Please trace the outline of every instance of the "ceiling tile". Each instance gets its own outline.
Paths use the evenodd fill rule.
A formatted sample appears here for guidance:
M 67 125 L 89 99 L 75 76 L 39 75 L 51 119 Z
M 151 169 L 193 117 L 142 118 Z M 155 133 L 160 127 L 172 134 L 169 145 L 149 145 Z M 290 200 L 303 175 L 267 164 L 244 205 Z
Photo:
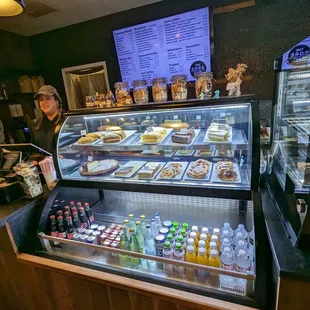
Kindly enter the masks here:
M 101 1 L 112 9 L 116 11 L 120 11 L 127 10 L 132 8 L 141 6 L 145 5 L 150 4 L 149 0 L 103 0 Z
M 28 23 L 22 25 L 14 26 L 9 30 L 11 31 L 18 34 L 26 36 L 36 35 L 36 34 L 44 32 L 51 30 L 51 25 L 48 25 L 41 22 L 35 21 Z
M 76 17 L 80 20 L 78 21 L 84 21 L 96 18 L 114 13 L 114 11 L 105 5 L 100 1 L 98 1 L 98 2 L 84 6 L 73 9 L 67 11 L 67 13 Z
M 64 11 L 60 12 L 57 12 L 53 13 L 37 18 L 36 21 L 41 22 L 44 24 L 54 26 L 53 30 L 54 29 L 64 26 L 73 24 L 79 22 L 78 18 L 68 13 L 66 12 L 68 11 Z
M 84 6 L 98 1 L 99 0 L 41 0 L 41 1 L 46 3 L 52 7 L 58 9 L 59 11 L 64 10 L 69 10 L 80 6 Z

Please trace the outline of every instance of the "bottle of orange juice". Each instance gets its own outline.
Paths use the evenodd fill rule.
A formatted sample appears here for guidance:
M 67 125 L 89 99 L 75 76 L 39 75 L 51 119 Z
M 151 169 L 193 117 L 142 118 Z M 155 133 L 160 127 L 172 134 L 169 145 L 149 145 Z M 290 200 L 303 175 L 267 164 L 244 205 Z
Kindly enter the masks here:
M 197 260 L 196 255 L 194 250 L 194 246 L 190 245 L 187 247 L 187 251 L 185 257 L 185 261 L 188 262 L 193 263 L 197 263 Z
M 198 251 L 197 260 L 197 264 L 206 265 L 208 265 L 208 259 L 207 257 L 205 248 L 199 248 Z
M 209 247 L 209 242 L 206 234 L 202 233 L 201 235 L 200 233 L 200 241 L 205 241 L 206 245 L 206 251 Z
M 200 240 L 198 243 L 198 249 L 200 248 L 204 248 L 207 252 L 206 246 L 206 242 L 204 240 Z
M 198 240 L 199 242 L 197 235 L 197 233 L 195 232 L 191 232 L 190 234 L 190 238 L 194 239 L 195 245 L 197 248 L 198 246 Z
M 201 231 L 202 231 L 202 234 L 206 234 L 209 242 L 211 241 L 211 236 L 209 232 L 209 229 L 207 227 L 203 227 Z
M 214 228 L 213 231 L 213 235 L 214 235 L 218 236 L 218 240 L 220 243 L 220 229 L 216 228 Z
M 195 232 L 197 235 L 198 241 L 200 239 L 200 235 L 199 231 L 198 226 L 192 226 L 192 232 Z
M 214 242 L 217 244 L 218 250 L 220 247 L 220 243 L 218 237 L 219 236 L 213 235 L 211 237 L 211 243 L 212 241 Z
M 211 250 L 217 250 L 217 246 L 216 242 L 211 241 L 210 243 L 210 247 L 208 248 L 207 253 L 208 257 L 210 257 L 210 254 Z
M 213 249 L 210 252 L 210 256 L 208 260 L 208 265 L 212 267 L 220 268 L 221 263 L 218 255 L 218 251 Z M 198 263 L 198 260 L 197 261 Z
M 187 249 L 189 246 L 193 246 L 195 254 L 197 255 L 198 254 L 197 249 L 195 245 L 195 240 L 191 238 L 190 237 L 187 241 Z

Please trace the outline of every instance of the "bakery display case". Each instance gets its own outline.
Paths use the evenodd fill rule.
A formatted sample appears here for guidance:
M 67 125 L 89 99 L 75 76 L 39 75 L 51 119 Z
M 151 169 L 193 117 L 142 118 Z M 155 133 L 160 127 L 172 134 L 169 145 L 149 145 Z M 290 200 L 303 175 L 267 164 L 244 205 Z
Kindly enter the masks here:
M 260 148 L 258 100 L 244 96 L 239 98 L 230 98 L 190 101 L 179 103 L 151 104 L 147 106 L 135 105 L 107 110 L 95 110 L 90 114 L 69 113 L 55 137 L 56 142 L 55 163 L 59 181 L 45 205 L 38 229 L 38 236 L 43 246 L 38 255 L 120 275 L 164 286 L 252 306 L 263 307 L 266 299 L 265 285 L 266 279 L 266 237 L 258 187 L 259 181 L 259 152 Z M 59 137 L 65 135 L 73 138 L 64 143 Z
M 298 245 L 299 241 L 305 236 L 308 224 L 305 220 L 309 203 L 310 177 L 310 155 L 309 148 L 310 126 L 310 65 L 299 67 L 299 66 L 288 69 L 282 64 L 277 71 L 277 84 L 275 92 L 275 99 L 273 109 L 273 115 L 272 144 L 268 161 L 269 171 L 269 186 L 276 199 L 288 231 L 290 238 L 294 245 Z

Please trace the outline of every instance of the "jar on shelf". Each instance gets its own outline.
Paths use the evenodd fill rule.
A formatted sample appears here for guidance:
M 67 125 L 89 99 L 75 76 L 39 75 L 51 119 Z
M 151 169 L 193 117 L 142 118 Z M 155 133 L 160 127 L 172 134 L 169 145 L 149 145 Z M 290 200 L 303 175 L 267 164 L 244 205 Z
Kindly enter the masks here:
M 168 97 L 167 84 L 167 79 L 163 77 L 159 77 L 161 78 L 154 78 L 153 80 L 153 84 L 152 89 L 153 99 L 155 103 L 159 102 L 163 102 L 167 101 Z
M 115 86 L 115 92 L 117 104 L 121 106 L 124 105 L 132 104 L 133 102 L 132 98 L 131 97 L 128 85 L 128 82 L 116 82 L 114 88 Z
M 174 101 L 185 100 L 187 99 L 188 92 L 187 85 L 187 76 L 185 75 L 175 75 L 173 76 L 172 77 L 172 88 L 171 86 L 172 92 L 172 97 Z
M 149 96 L 148 92 L 147 81 L 145 80 L 136 80 L 134 81 L 133 82 L 133 95 L 135 103 L 138 104 L 148 103 L 149 101 Z
M 213 76 L 212 72 L 202 72 L 197 75 L 197 79 L 195 84 L 196 98 L 199 99 L 204 99 L 212 97 L 212 84 Z

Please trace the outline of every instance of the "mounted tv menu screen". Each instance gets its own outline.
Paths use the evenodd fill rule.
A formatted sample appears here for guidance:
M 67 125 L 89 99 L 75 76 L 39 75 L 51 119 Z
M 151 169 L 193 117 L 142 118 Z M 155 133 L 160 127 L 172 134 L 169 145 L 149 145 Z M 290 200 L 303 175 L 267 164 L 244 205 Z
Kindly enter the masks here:
M 150 85 L 154 77 L 165 77 L 171 79 L 172 75 L 182 74 L 186 74 L 189 80 L 195 80 L 195 72 L 207 71 L 211 71 L 210 23 L 209 19 L 210 15 L 208 7 L 196 10 L 177 15 L 114 31 L 113 32 L 122 79 L 124 81 L 130 82 L 141 79 L 147 80 Z

